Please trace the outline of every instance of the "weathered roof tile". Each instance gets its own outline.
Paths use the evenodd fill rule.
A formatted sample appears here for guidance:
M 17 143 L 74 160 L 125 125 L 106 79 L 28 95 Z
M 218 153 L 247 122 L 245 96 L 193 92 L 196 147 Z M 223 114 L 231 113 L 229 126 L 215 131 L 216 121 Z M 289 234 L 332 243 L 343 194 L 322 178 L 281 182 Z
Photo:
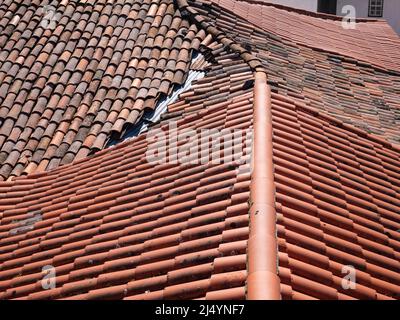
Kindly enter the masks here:
M 0 27 L 1 48 L 0 133 L 0 178 L 9 182 L 0 182 L 0 298 L 57 299 L 241 299 L 248 298 L 254 248 L 260 246 L 257 256 L 279 262 L 279 276 L 275 294 L 285 299 L 382 299 L 399 298 L 400 221 L 397 216 L 400 203 L 399 148 L 390 142 L 399 134 L 395 127 L 399 77 L 397 60 L 388 53 L 379 57 L 370 48 L 387 44 L 378 31 L 387 28 L 382 22 L 358 22 L 360 38 L 338 28 L 338 21 L 332 17 L 310 15 L 270 5 L 232 0 L 190 2 L 183 13 L 179 9 L 186 1 L 147 0 L 134 3 L 98 1 L 94 4 L 62 2 L 56 9 L 63 14 L 54 31 L 42 28 L 36 11 L 18 15 L 20 22 L 10 25 L 12 18 L 6 15 L 0 18 L 9 29 Z M 146 109 L 154 109 L 160 97 L 165 98 L 194 71 L 202 71 L 209 70 L 204 78 L 196 81 L 168 107 L 168 113 L 149 130 L 165 129 L 175 120 L 179 129 L 248 130 L 256 126 L 255 134 L 260 134 L 259 111 L 272 110 L 272 139 L 257 140 L 258 149 L 266 145 L 271 148 L 270 185 L 262 189 L 257 181 L 260 163 L 251 163 L 250 138 L 240 140 L 243 161 L 184 163 L 153 163 L 145 158 L 150 142 L 145 133 L 113 147 L 103 149 L 110 137 L 122 135 L 130 125 L 139 122 Z M 278 253 L 254 238 L 254 194 L 273 200 L 276 222 Z M 41 287 L 42 269 L 46 264 L 56 268 L 56 289 L 45 290 Z M 356 268 L 357 286 L 353 291 L 342 287 L 343 269 L 350 265 Z M 259 71 L 266 72 L 273 92 L 270 100 L 264 85 L 266 102 L 260 99 Z M 337 33 L 349 44 L 344 48 L 338 48 Z M 191 62 L 193 50 L 199 50 L 205 55 Z M 206 148 L 213 157 L 218 154 L 208 142 Z M 397 41 L 391 33 L 386 35 L 396 47 Z

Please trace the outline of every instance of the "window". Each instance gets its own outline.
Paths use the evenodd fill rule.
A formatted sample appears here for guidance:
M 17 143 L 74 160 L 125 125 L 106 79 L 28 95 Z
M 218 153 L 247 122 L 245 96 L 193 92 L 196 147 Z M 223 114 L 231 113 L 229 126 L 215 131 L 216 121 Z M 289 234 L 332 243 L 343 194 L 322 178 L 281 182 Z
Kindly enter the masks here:
M 318 3 L 318 12 L 336 15 L 337 5 L 337 0 L 319 0 Z
M 369 7 L 368 16 L 371 17 L 383 17 L 383 12 L 384 0 L 369 0 Z

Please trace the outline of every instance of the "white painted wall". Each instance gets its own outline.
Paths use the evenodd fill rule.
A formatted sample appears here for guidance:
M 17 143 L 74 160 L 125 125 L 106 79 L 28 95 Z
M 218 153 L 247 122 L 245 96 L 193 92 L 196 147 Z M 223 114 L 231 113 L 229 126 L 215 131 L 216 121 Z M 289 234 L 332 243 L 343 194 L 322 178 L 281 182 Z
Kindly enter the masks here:
M 400 0 L 384 0 L 384 14 L 383 18 L 389 23 L 396 32 L 400 35 Z M 342 10 L 343 6 L 351 4 L 355 7 L 356 11 L 357 18 L 368 17 L 368 10 L 369 0 L 337 0 L 337 15 L 343 15 Z
M 284 5 L 287 6 L 316 12 L 318 8 L 318 0 L 265 0 L 265 2 L 267 2 Z

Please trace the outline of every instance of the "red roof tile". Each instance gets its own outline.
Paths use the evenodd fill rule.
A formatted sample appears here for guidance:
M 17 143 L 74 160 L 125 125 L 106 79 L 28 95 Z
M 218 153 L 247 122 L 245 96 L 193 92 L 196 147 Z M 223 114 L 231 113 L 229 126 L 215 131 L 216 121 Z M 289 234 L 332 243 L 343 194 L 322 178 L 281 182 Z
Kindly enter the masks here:
M 248 236 L 248 201 L 250 174 L 240 174 L 237 163 L 194 165 L 161 165 L 147 164 L 144 157 L 147 143 L 144 134 L 134 141 L 121 144 L 89 159 L 82 160 L 44 174 L 34 174 L 2 185 L 1 210 L 1 249 L 0 284 L 1 298 L 76 298 L 95 299 L 118 298 L 134 299 L 165 298 L 215 298 L 224 294 L 241 299 L 245 297 L 246 263 L 246 240 Z M 189 107 L 199 96 L 195 93 L 199 87 L 217 89 L 227 102 L 220 106 L 209 97 L 209 107 L 196 113 L 190 112 L 177 120 L 180 126 L 198 128 L 229 128 L 228 123 L 242 127 L 250 127 L 252 110 L 251 90 L 243 91 L 241 85 L 234 91 L 224 84 L 242 84 L 252 77 L 249 66 L 238 81 L 234 70 L 219 75 L 225 66 L 233 65 L 239 60 L 232 57 L 225 62 L 222 54 L 220 64 L 208 73 L 208 78 L 192 88 L 181 108 Z M 45 264 L 55 266 L 57 289 L 43 292 L 41 288 L 42 268 Z M 41 220 L 33 224 L 29 230 L 12 232 L 33 212 L 41 216 Z M 211 123 L 206 119 L 218 112 L 225 115 L 225 121 Z M 165 127 L 169 123 L 165 121 L 157 127 Z M 218 85 L 211 79 L 220 79 Z
M 1 6 L 0 51 L 0 122 L 2 126 L 0 133 L 0 179 L 5 180 L 11 177 L 52 168 L 86 156 L 91 152 L 103 148 L 111 133 L 117 135 L 128 125 L 137 121 L 144 108 L 153 108 L 159 98 L 171 92 L 174 86 L 182 84 L 193 52 L 203 39 L 204 33 L 183 19 L 170 0 L 151 1 L 147 0 L 128 4 L 122 1 L 111 4 L 106 1 L 86 2 L 69 2 L 45 6 L 39 3 L 34 6 L 24 4 L 20 1 L 7 1 Z M 43 24 L 43 16 L 57 18 L 56 28 Z M 155 91 L 159 86 L 155 80 L 163 82 L 163 91 Z M 40 41 L 32 41 L 30 35 L 33 31 Z M 19 22 L 11 20 L 12 16 L 19 18 Z
M 400 293 L 399 263 L 400 259 L 400 198 L 399 151 L 367 134 L 347 127 L 341 122 L 328 118 L 312 109 L 275 93 L 272 97 L 272 105 L 274 136 L 274 159 L 279 251 L 279 271 L 283 298 L 296 299 L 304 296 L 321 299 L 355 298 L 362 299 L 380 299 L 389 297 L 398 298 Z M 350 265 L 356 269 L 357 285 L 354 290 L 347 290 L 342 287 L 344 268 Z
M 313 41 L 312 46 L 304 42 L 309 38 L 309 34 L 318 35 L 319 32 L 310 31 L 307 36 L 302 36 L 303 41 L 281 34 L 281 30 L 289 29 L 291 23 L 297 19 L 304 20 L 315 27 L 319 26 L 337 32 L 331 25 L 337 20 L 317 18 L 295 12 L 289 12 L 273 6 L 264 5 L 259 8 L 251 3 L 229 0 L 221 2 L 219 6 L 201 0 L 197 0 L 193 5 L 199 8 L 210 24 L 214 25 L 232 39 L 236 41 L 259 58 L 268 75 L 268 79 L 273 91 L 293 97 L 311 106 L 324 111 L 343 121 L 356 126 L 396 144 L 400 144 L 399 121 L 400 117 L 399 90 L 400 81 L 398 69 L 389 70 L 373 63 L 380 60 L 375 59 L 371 62 L 364 59 L 367 55 L 364 50 L 359 52 L 360 56 L 351 55 L 338 49 L 324 50 L 318 46 L 324 41 L 325 35 L 318 41 Z M 282 28 L 277 28 L 262 29 L 256 21 L 271 21 L 271 19 L 261 19 L 255 20 L 240 14 L 241 10 L 229 11 L 230 4 L 239 5 L 255 15 L 261 14 L 261 8 L 274 15 L 277 10 L 282 15 L 288 14 L 291 18 L 279 19 Z M 338 27 L 349 38 L 349 42 L 356 43 L 362 30 L 344 30 Z M 383 36 L 377 28 L 375 35 L 380 41 L 371 39 L 373 44 L 367 45 L 372 48 L 378 46 Z M 400 40 L 394 33 L 393 38 L 387 45 L 396 47 Z M 359 22 L 368 26 L 378 24 L 390 28 L 386 23 L 381 22 Z M 335 34 L 334 39 L 342 39 L 342 35 Z M 375 54 L 383 55 L 381 50 L 374 50 Z M 385 32 L 385 36 L 394 32 L 393 30 Z M 303 28 L 297 27 L 298 32 L 304 32 Z M 357 44 L 360 48 L 364 46 Z

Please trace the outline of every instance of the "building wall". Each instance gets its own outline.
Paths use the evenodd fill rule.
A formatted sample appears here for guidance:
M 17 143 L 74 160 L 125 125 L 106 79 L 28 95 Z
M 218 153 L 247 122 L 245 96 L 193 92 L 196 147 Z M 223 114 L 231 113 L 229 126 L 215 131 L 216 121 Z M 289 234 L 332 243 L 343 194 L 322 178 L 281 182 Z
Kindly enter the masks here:
M 384 0 L 384 17 L 396 32 L 400 35 L 400 0 Z M 343 6 L 348 5 L 353 5 L 356 9 L 356 14 L 358 18 L 364 17 L 368 17 L 368 8 L 369 0 L 337 0 L 337 15 L 343 15 L 347 13 L 342 13 Z M 318 9 L 318 0 L 264 0 L 264 1 L 288 6 L 297 8 L 316 12 Z
M 296 8 L 316 12 L 318 8 L 318 1 L 316 0 L 267 0 L 266 2 L 274 3 Z
M 397 33 L 400 34 L 400 0 L 384 0 L 384 14 L 383 18 L 387 20 L 388 22 Z M 343 15 L 342 10 L 343 6 L 351 4 L 355 7 L 357 17 L 368 17 L 368 10 L 369 0 L 337 0 L 337 15 Z

